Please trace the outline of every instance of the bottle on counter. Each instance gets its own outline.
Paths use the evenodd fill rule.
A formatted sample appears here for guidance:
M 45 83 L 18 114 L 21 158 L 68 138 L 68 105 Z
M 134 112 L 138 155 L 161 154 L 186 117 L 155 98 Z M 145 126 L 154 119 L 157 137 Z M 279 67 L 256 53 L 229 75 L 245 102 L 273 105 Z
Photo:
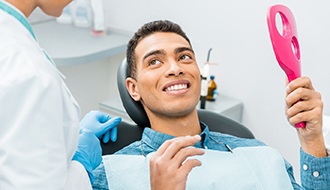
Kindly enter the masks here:
M 92 23 L 92 12 L 91 7 L 90 0 L 75 0 L 75 4 L 73 14 L 73 22 L 74 26 L 86 28 L 91 27 Z
M 91 5 L 93 16 L 92 33 L 95 36 L 102 36 L 106 35 L 105 17 L 104 7 L 104 3 L 103 0 L 91 0 Z
M 208 91 L 206 99 L 209 101 L 215 101 L 217 96 L 217 86 L 214 80 L 215 76 L 214 78 L 214 75 L 211 75 L 210 78 L 210 80 L 208 84 Z

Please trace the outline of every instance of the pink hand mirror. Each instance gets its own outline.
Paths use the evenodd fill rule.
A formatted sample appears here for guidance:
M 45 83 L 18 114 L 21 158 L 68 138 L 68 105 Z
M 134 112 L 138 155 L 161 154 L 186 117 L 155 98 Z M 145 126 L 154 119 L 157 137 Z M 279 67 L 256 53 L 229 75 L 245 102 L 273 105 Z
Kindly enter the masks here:
M 297 32 L 295 20 L 293 15 L 289 8 L 285 6 L 281 5 L 275 5 L 268 8 L 267 18 L 267 22 L 271 40 L 274 52 L 277 60 L 280 66 L 287 76 L 289 82 L 301 76 L 300 57 L 300 50 L 298 41 L 297 36 Z M 276 15 L 279 14 L 282 21 L 282 30 L 280 34 L 276 22 Z M 305 122 L 300 122 L 295 125 L 295 127 L 300 128 L 304 128 L 306 124 Z

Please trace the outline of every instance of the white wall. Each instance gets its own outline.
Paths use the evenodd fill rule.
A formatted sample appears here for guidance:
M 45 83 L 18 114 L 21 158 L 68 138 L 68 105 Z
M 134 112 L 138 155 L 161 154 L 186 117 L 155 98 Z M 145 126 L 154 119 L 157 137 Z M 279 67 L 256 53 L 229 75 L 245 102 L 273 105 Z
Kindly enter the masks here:
M 81 117 L 91 110 L 100 109 L 99 103 L 107 100 L 110 98 L 115 98 L 119 96 L 119 92 L 117 88 L 117 77 L 116 73 L 119 65 L 122 61 L 126 54 L 122 53 L 112 57 L 85 64 L 80 64 L 65 66 L 58 67 L 60 71 L 64 74 L 66 78 L 65 82 L 79 104 L 81 109 Z
M 328 87 L 330 80 L 329 46 L 330 42 L 330 14 L 329 10 L 330 2 L 325 0 L 315 3 L 305 0 L 300 1 L 250 0 L 237 0 L 233 1 L 217 0 L 168 0 L 164 1 L 156 0 L 123 0 L 119 1 L 105 1 L 105 6 L 108 26 L 124 29 L 133 32 L 144 23 L 157 19 L 168 19 L 180 24 L 192 41 L 200 66 L 206 60 L 208 48 L 213 48 L 210 61 L 218 63 L 212 70 L 210 74 L 215 74 L 220 93 L 243 101 L 244 106 L 243 117 L 243 123 L 252 129 L 257 138 L 278 149 L 287 160 L 292 163 L 295 169 L 295 175 L 299 177 L 299 145 L 295 130 L 287 123 L 284 113 L 285 75 L 276 62 L 269 38 L 266 20 L 266 13 L 269 6 L 279 3 L 289 6 L 294 14 L 297 22 L 302 61 L 302 73 L 312 78 L 315 88 L 322 93 L 325 105 L 324 112 L 330 115 L 330 88 Z

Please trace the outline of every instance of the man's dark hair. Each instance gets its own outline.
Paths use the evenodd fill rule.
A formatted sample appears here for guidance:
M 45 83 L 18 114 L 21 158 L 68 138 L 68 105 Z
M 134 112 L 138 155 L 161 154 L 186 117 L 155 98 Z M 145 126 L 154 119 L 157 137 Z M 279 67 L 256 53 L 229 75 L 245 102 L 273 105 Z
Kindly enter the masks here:
M 130 40 L 127 46 L 126 57 L 127 57 L 127 61 L 129 68 L 129 76 L 135 79 L 136 77 L 136 60 L 135 49 L 137 45 L 141 40 L 150 35 L 157 32 L 166 32 L 175 33 L 181 36 L 185 39 L 187 40 L 191 47 L 190 39 L 189 41 L 189 39 L 179 25 L 170 21 L 166 20 L 156 20 L 158 21 L 153 21 L 145 24 L 138 30 Z

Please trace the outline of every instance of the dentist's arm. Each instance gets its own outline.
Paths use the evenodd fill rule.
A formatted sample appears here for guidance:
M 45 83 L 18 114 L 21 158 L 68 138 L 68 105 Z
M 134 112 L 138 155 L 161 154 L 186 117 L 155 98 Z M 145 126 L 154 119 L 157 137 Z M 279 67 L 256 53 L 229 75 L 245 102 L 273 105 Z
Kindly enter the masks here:
M 92 184 L 94 180 L 93 171 L 96 167 L 98 167 L 101 162 L 102 158 L 102 151 L 99 139 L 103 137 L 103 142 L 108 142 L 111 137 L 112 142 L 116 141 L 117 135 L 117 125 L 120 123 L 121 119 L 120 117 L 111 118 L 106 114 L 102 112 L 98 111 L 91 111 L 84 116 L 80 123 L 80 131 L 78 147 L 76 152 L 72 160 L 75 160 L 82 164 L 89 175 Z

